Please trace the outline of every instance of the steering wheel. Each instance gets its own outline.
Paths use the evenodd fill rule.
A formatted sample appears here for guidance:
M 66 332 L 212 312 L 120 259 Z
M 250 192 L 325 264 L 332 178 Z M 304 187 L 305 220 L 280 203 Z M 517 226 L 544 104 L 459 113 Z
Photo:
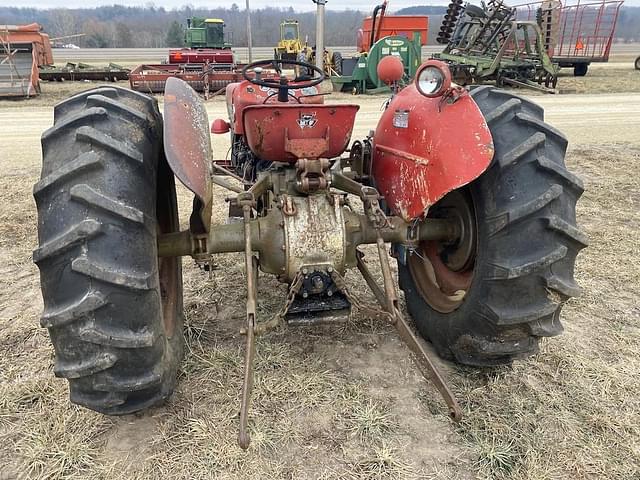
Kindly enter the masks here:
M 323 71 L 316 66 L 308 63 L 295 60 L 272 59 L 274 60 L 263 60 L 254 62 L 247 65 L 243 68 L 242 73 L 243 77 L 252 84 L 269 88 L 273 88 L 278 90 L 278 102 L 288 103 L 289 90 L 293 90 L 307 88 L 315 86 L 324 81 L 326 77 Z M 283 74 L 280 65 L 297 65 L 305 68 L 310 69 L 319 74 L 319 77 L 311 80 L 303 80 L 293 85 L 289 83 L 289 79 Z M 280 79 L 266 79 L 250 77 L 248 73 L 258 67 L 273 67 L 280 76 Z

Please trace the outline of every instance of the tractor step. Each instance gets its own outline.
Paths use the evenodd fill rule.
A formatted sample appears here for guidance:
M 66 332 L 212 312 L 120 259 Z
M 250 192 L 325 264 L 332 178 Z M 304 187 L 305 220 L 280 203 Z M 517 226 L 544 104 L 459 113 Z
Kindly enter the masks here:
M 298 294 L 292 303 L 284 319 L 289 326 L 310 326 L 322 324 L 330 324 L 346 322 L 349 318 L 351 308 L 351 304 L 342 292 L 336 291 L 330 296 L 325 294 L 311 295 L 305 298 Z

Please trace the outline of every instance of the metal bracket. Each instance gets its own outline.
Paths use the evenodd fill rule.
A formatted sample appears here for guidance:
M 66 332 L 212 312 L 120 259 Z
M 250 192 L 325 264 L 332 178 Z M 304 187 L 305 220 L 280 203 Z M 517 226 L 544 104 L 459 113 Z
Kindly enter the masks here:
M 383 276 L 384 292 L 380 287 L 364 262 L 362 252 L 358 252 L 357 259 L 357 265 L 359 270 L 380 304 L 389 315 L 389 319 L 396 329 L 400 337 L 414 353 L 423 375 L 432 382 L 441 395 L 448 407 L 451 418 L 458 423 L 462 417 L 462 411 L 442 374 L 438 369 L 429 354 L 415 334 L 404 316 L 400 311 L 397 304 L 397 298 L 392 278 L 388 254 L 381 236 L 378 236 L 377 247 Z
M 239 446 L 243 449 L 247 449 L 250 442 L 250 436 L 248 432 L 248 413 L 253 382 L 253 371 L 255 355 L 255 321 L 257 297 L 257 259 L 253 256 L 251 244 L 251 201 L 253 194 L 243 194 L 237 196 L 243 208 L 245 243 L 245 263 L 247 283 L 246 324 L 245 331 L 246 337 L 245 366 L 240 415 L 240 427 L 238 441 Z

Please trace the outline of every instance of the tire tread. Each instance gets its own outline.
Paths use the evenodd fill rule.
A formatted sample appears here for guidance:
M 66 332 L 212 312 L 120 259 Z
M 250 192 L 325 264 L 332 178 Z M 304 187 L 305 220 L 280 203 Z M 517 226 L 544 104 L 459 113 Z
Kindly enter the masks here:
M 567 141 L 563 134 L 543 121 L 543 110 L 529 100 L 489 86 L 471 89 L 471 94 L 485 117 L 494 138 L 495 155 L 492 165 L 469 186 L 473 197 L 483 199 L 477 209 L 480 235 L 483 235 L 470 290 L 459 308 L 447 314 L 434 311 L 419 294 L 408 267 L 399 262 L 399 278 L 409 309 L 421 334 L 430 340 L 441 356 L 474 366 L 492 366 L 528 356 L 538 351 L 538 338 L 561 334 L 560 310 L 567 299 L 580 294 L 580 288 L 572 277 L 577 253 L 588 244 L 587 237 L 575 224 L 575 204 L 584 189 L 582 181 L 564 167 Z
M 182 355 L 181 300 L 177 306 L 178 322 L 174 335 L 169 339 L 164 332 L 156 252 L 156 179 L 163 158 L 162 139 L 162 121 L 155 98 L 117 87 L 101 87 L 74 96 L 56 105 L 54 112 L 54 126 L 43 135 L 43 166 L 41 178 L 33 188 L 39 215 L 38 233 L 40 246 L 32 255 L 40 270 L 44 307 L 40 323 L 49 330 L 55 353 L 54 373 L 69 380 L 71 401 L 102 413 L 116 415 L 132 413 L 162 401 L 170 395 L 175 385 L 178 365 Z M 163 195 L 176 195 L 172 189 Z

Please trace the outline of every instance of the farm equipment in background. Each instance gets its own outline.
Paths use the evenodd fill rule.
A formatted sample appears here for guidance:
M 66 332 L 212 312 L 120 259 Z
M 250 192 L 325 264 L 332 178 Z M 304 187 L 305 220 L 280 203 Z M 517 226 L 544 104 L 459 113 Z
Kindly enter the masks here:
M 280 27 L 280 39 L 274 51 L 274 58 L 278 60 L 293 60 L 302 61 L 311 64 L 315 64 L 316 51 L 315 47 L 309 47 L 307 39 L 303 42 L 299 32 L 299 22 L 296 20 L 288 19 L 281 22 Z M 324 59 L 323 64 L 325 73 L 328 76 L 341 74 L 342 56 L 340 52 L 334 52 L 324 49 Z M 287 65 L 285 61 L 284 65 Z
M 0 96 L 18 96 L 29 97 L 39 94 L 41 90 L 40 81 L 83 81 L 87 80 L 118 81 L 127 79 L 129 70 L 112 63 L 107 66 L 97 66 L 80 63 L 68 63 L 61 67 L 54 64 L 51 41 L 81 36 L 85 34 L 78 34 L 51 39 L 48 34 L 42 32 L 42 27 L 38 24 L 33 24 L 18 26 L 0 25 Z
M 537 22 L 542 31 L 545 47 L 550 58 L 561 68 L 573 68 L 574 76 L 585 76 L 591 63 L 608 61 L 622 0 L 604 0 L 583 2 L 579 0 L 575 3 L 563 5 L 560 0 L 543 0 L 516 6 L 518 19 Z
M 77 45 L 69 43 L 64 43 L 63 40 L 67 40 L 77 38 L 81 38 L 87 35 L 84 33 L 77 34 L 73 34 L 50 38 L 51 47 L 55 49 L 75 48 L 73 49 L 79 48 Z
M 114 63 L 110 63 L 106 66 L 97 66 L 80 62 L 78 63 L 69 62 L 62 66 L 55 66 L 53 65 L 41 66 L 39 74 L 41 80 L 52 81 L 85 81 L 83 80 L 114 82 L 127 80 L 130 72 L 130 70 Z
M 421 63 L 421 47 L 427 43 L 428 21 L 428 16 L 396 16 L 386 15 L 387 1 L 375 7 L 372 16 L 364 19 L 362 27 L 358 32 L 357 39 L 358 54 L 351 58 L 342 58 L 340 74 L 332 75 L 331 80 L 336 90 L 357 93 L 375 93 L 388 90 L 388 87 L 378 75 L 377 67 L 382 58 L 391 55 L 401 58 L 404 70 L 404 74 L 401 82 L 408 84 L 414 77 L 418 67 Z
M 222 93 L 227 85 L 241 80 L 244 65 L 235 63 L 231 64 L 225 64 L 204 62 L 200 63 L 154 64 L 142 64 L 133 68 L 128 76 L 131 89 L 145 93 L 164 93 L 166 83 L 169 78 L 178 78 L 186 82 L 195 90 L 202 93 L 207 100 L 211 94 Z
M 225 25 L 223 19 L 193 17 L 187 20 L 187 28 L 185 31 L 185 47 L 178 49 L 170 49 L 168 63 L 171 64 L 200 64 L 208 63 L 211 65 L 215 65 L 217 70 L 229 70 L 233 68 L 234 64 L 234 57 L 231 48 L 232 44 L 225 41 L 224 29 Z
M 300 36 L 299 29 L 299 21 L 291 19 L 286 19 L 281 22 L 280 27 L 280 39 L 274 50 L 274 58 L 281 60 L 299 60 L 299 57 L 302 52 L 309 48 L 307 42 L 303 42 Z
M 27 25 L 0 25 L 0 96 L 17 96 L 28 97 L 37 95 L 40 91 L 39 66 L 53 64 L 53 56 L 49 36 L 43 32 L 40 24 L 34 23 Z
M 129 73 L 129 80 L 131 89 L 147 93 L 159 93 L 163 92 L 168 79 L 173 77 L 181 79 L 208 98 L 210 92 L 220 92 L 230 83 L 239 81 L 242 77 L 241 73 L 243 66 L 237 63 L 231 48 L 231 43 L 225 40 L 224 21 L 220 19 L 207 19 L 194 17 L 187 20 L 187 28 L 185 32 L 185 43 L 186 47 L 178 49 L 170 49 L 168 63 L 158 64 L 143 64 L 136 67 Z
M 516 8 L 509 7 L 501 0 L 492 0 L 480 7 L 469 4 L 463 4 L 463 0 L 453 0 L 446 13 L 437 38 L 438 42 L 446 45 L 442 53 L 434 54 L 433 58 L 444 60 L 450 65 L 454 81 L 462 85 L 483 83 L 493 80 L 499 87 L 506 84 L 554 93 L 557 81 L 558 67 L 550 60 L 540 26 L 534 21 L 516 21 Z
M 394 89 L 373 134 L 350 142 L 359 105 L 327 104 L 317 88 L 324 79 L 323 69 L 299 61 L 285 61 L 317 74 L 314 79 L 288 78 L 280 68 L 278 78 L 265 78 L 262 69 L 283 61 L 267 60 L 246 65 L 242 81 L 226 86 L 227 119 L 208 120 L 204 102 L 185 81 L 171 77 L 166 82 L 163 116 L 154 98 L 127 89 L 105 86 L 76 95 L 54 107 L 54 125 L 42 135 L 43 173 L 33 190 L 37 205 L 39 246 L 32 255 L 39 268 L 44 306 L 41 325 L 48 328 L 55 351 L 54 373 L 69 380 L 70 401 L 105 414 L 126 415 L 163 402 L 174 391 L 184 348 L 181 256 L 189 256 L 210 273 L 220 254 L 243 253 L 245 278 L 233 287 L 248 292 L 242 333 L 246 346 L 240 418 L 239 446 L 249 447 L 249 412 L 258 336 L 278 328 L 346 321 L 352 308 L 390 323 L 413 352 L 425 377 L 431 379 L 457 421 L 462 414 L 456 399 L 405 315 L 396 288 L 390 257 L 397 259 L 399 285 L 418 332 L 445 358 L 473 366 L 496 366 L 537 353 L 539 339 L 561 333 L 560 310 L 567 300 L 581 292 L 573 277 L 576 255 L 588 242 L 576 225 L 575 205 L 583 190 L 580 179 L 565 169 L 566 138 L 543 121 L 543 110 L 531 101 L 487 86 L 469 91 L 453 83 L 447 63 L 430 59 L 417 70 L 415 81 L 397 92 L 405 67 L 397 56 L 380 59 L 377 76 Z M 259 270 L 288 286 L 282 307 L 274 313 L 258 307 Z M 188 225 L 181 231 L 174 177 L 194 194 Z M 215 185 L 229 191 L 229 221 L 213 222 Z M 346 280 L 347 271 L 358 269 L 379 305 L 375 307 Z M 230 137 L 231 159 L 211 153 L 211 132 Z M 379 263 L 381 276 L 371 272 L 372 259 Z
M 131 89 L 145 93 L 163 93 L 168 79 L 173 77 L 181 79 L 190 85 L 195 91 L 200 92 L 207 98 L 211 92 L 222 91 L 228 84 L 240 81 L 242 77 L 241 71 L 242 65 L 234 65 L 233 69 L 219 71 L 211 69 L 209 63 L 203 64 L 143 64 L 136 67 L 129 73 L 129 80 Z

